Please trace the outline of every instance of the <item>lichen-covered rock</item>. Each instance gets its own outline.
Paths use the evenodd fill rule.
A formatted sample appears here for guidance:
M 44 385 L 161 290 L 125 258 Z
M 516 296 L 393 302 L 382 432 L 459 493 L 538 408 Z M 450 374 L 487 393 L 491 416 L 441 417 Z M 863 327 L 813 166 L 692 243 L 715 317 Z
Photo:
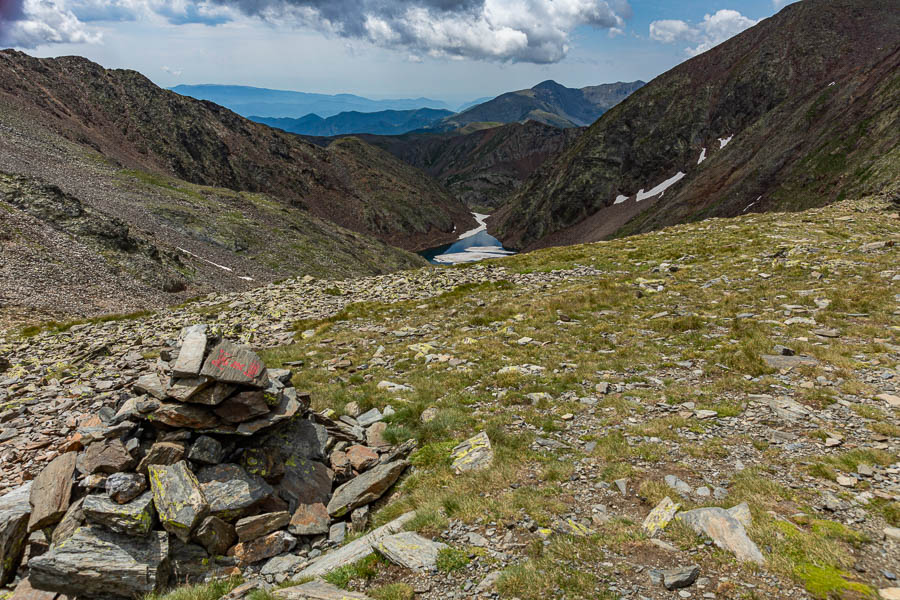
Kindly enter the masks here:
M 85 497 L 82 510 L 88 523 L 104 527 L 114 532 L 136 536 L 143 536 L 148 534 L 151 530 L 155 521 L 155 512 L 153 504 L 153 496 L 151 492 L 146 492 L 142 495 L 126 504 L 120 504 L 103 495 L 89 495 Z
M 454 448 L 450 454 L 453 460 L 452 469 L 458 474 L 465 472 L 481 470 L 488 467 L 492 463 L 494 455 L 491 444 L 486 432 L 482 432 L 477 435 L 465 441 Z
M 402 532 L 384 538 L 372 546 L 376 551 L 395 564 L 416 571 L 431 571 L 435 569 L 439 552 L 449 547 L 445 544 L 429 540 L 413 532 Z
M 333 472 L 320 462 L 301 458 L 289 458 L 284 465 L 285 473 L 276 488 L 278 495 L 288 503 L 290 513 L 295 511 L 299 505 L 304 504 L 327 503 L 331 495 L 334 477 Z
M 246 448 L 241 457 L 241 465 L 247 472 L 258 476 L 271 483 L 276 483 L 281 480 L 285 473 L 285 467 L 283 462 L 280 457 L 280 453 L 275 448 Z
M 666 527 L 674 517 L 681 505 L 675 503 L 667 496 L 661 500 L 653 510 L 648 515 L 642 523 L 642 527 L 647 534 L 651 536 Z
M 248 514 L 269 496 L 273 495 L 274 491 L 266 482 L 259 477 L 249 474 L 237 464 L 222 464 L 201 469 L 196 475 L 205 496 L 209 503 L 210 513 L 227 521 L 232 521 Z
M 381 497 L 396 481 L 409 464 L 405 459 L 378 466 L 345 483 L 336 489 L 327 507 L 329 514 L 335 517 L 339 517 L 358 507 L 371 503 Z
M 29 492 L 30 502 L 33 508 L 28 525 L 29 533 L 56 524 L 63 518 L 70 504 L 73 480 L 77 457 L 76 453 L 70 452 L 61 455 L 52 460 L 36 477 Z
M 20 564 L 28 535 L 28 523 L 32 508 L 29 499 L 32 482 L 29 482 L 3 495 L 0 499 L 0 586 L 4 586 L 13 579 Z
M 184 542 L 189 540 L 192 532 L 209 512 L 210 507 L 197 479 L 183 460 L 170 466 L 154 465 L 148 467 L 150 483 L 154 502 L 161 522 L 164 528 Z
M 35 589 L 59 592 L 70 597 L 133 598 L 164 590 L 169 580 L 170 573 L 168 535 L 163 532 L 154 532 L 148 537 L 134 537 L 110 532 L 98 527 L 80 527 L 66 542 L 54 546 L 46 553 L 29 561 L 29 578 Z
M 225 451 L 221 443 L 211 436 L 201 435 L 193 444 L 188 454 L 189 459 L 196 462 L 208 465 L 213 465 L 218 464 L 225 458 Z

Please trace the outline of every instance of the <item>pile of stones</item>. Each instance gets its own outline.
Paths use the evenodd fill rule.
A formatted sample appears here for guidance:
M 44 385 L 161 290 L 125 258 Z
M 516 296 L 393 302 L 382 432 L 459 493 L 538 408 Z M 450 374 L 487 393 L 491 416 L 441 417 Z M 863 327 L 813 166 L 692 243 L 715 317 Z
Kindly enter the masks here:
M 116 409 L 101 409 L 93 427 L 82 427 L 65 452 L 54 458 L 34 480 L 0 498 L 0 586 L 21 576 L 27 588 L 61 593 L 71 597 L 136 597 L 165 589 L 168 585 L 231 575 L 257 576 L 274 562 L 280 578 L 289 578 L 330 547 L 341 543 L 349 529 L 361 532 L 367 527 L 369 505 L 380 498 L 404 472 L 412 443 L 393 447 L 383 441 L 384 415 L 378 410 L 337 421 L 309 409 L 309 397 L 292 387 L 290 369 L 268 369 L 251 349 L 211 336 L 204 325 L 185 328 L 170 351 L 161 353 L 155 371 L 144 375 L 121 395 Z

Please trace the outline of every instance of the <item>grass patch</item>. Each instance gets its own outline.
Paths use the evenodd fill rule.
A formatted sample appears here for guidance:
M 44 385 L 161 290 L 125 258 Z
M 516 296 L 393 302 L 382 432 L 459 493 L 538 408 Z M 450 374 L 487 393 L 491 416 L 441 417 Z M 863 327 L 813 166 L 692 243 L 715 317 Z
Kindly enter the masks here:
M 466 567 L 470 563 L 467 553 L 462 550 L 448 547 L 440 550 L 437 557 L 437 567 L 439 571 L 446 573 L 457 571 Z

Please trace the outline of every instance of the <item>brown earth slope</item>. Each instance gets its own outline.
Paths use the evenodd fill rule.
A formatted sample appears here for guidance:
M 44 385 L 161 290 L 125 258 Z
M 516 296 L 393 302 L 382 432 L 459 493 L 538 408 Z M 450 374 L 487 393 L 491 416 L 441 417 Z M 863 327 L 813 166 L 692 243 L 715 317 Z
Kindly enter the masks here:
M 533 175 L 488 227 L 508 246 L 525 249 L 592 241 L 710 217 L 730 217 L 749 211 L 798 210 L 878 190 L 900 176 L 900 13 L 894 0 L 808 0 L 790 5 L 780 13 L 715 48 L 663 74 L 604 115 L 568 151 Z M 686 176 L 662 194 L 637 202 L 636 193 L 653 188 L 681 172 Z M 705 148 L 706 160 L 697 164 Z

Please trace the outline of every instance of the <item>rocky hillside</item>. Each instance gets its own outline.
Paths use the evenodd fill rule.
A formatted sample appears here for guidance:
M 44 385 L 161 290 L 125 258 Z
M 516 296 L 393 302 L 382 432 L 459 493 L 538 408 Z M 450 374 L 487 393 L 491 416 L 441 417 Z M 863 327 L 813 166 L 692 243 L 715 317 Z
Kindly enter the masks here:
M 0 464 L 0 579 L 6 591 L 34 598 L 33 588 L 86 598 L 157 593 L 166 600 L 352 598 L 360 600 L 494 598 L 594 600 L 612 598 L 896 599 L 900 539 L 900 300 L 897 294 L 900 206 L 884 195 L 845 201 L 800 213 L 754 214 L 688 224 L 608 242 L 543 250 L 485 264 L 339 281 L 292 279 L 255 290 L 218 294 L 140 318 L 0 334 L 0 431 L 4 459 Z M 167 585 L 196 584 L 165 595 Z
M 363 170 L 370 182 L 375 173 L 351 153 L 326 151 L 293 136 L 247 120 L 219 106 L 185 97 L 159 88 L 135 71 L 107 70 L 82 58 L 35 59 L 14 51 L 0 51 L 0 111 L 9 119 L 32 126 L 24 135 L 36 140 L 59 137 L 117 166 L 177 178 L 193 184 L 231 189 L 238 192 L 263 193 L 278 199 L 288 209 L 299 209 L 357 232 L 389 240 L 407 250 L 427 247 L 452 239 L 455 229 L 464 229 L 474 223 L 466 208 L 416 171 L 397 167 L 379 175 L 378 189 L 416 190 L 416 194 L 401 193 L 372 197 L 356 175 Z M 53 172 L 55 157 L 43 151 L 28 161 L 12 136 L 3 136 L 3 154 L 20 155 L 18 161 L 8 157 L 0 167 L 10 172 L 39 176 Z M 66 179 L 49 176 L 47 181 L 75 193 Z M 387 154 L 379 162 L 387 164 L 393 159 Z M 396 221 L 384 217 L 394 213 L 400 215 Z
M 436 127 L 446 130 L 461 128 L 473 123 L 523 123 L 530 120 L 561 128 L 587 126 L 642 86 L 644 82 L 606 84 L 578 89 L 568 88 L 549 79 L 530 89 L 506 93 L 447 118 Z
M 458 199 L 474 210 L 490 212 L 501 206 L 512 192 L 548 159 L 560 153 L 576 140 L 582 128 L 561 129 L 533 121 L 477 130 L 470 133 L 451 132 L 445 133 L 412 133 L 400 136 L 358 136 L 367 143 L 381 148 L 438 180 Z
M 530 249 L 543 246 L 591 241 L 703 218 L 775 210 L 797 210 L 872 191 L 900 178 L 900 13 L 890 0 L 808 0 L 790 5 L 775 16 L 655 79 L 602 117 L 568 151 L 534 175 L 489 227 L 510 247 Z
M 401 111 L 390 110 L 367 113 L 359 112 L 344 112 L 324 119 L 313 113 L 300 118 L 277 118 L 250 116 L 251 120 L 292 133 L 311 136 L 333 136 L 351 134 L 399 135 L 415 130 L 427 128 L 439 121 L 454 114 L 452 111 L 424 108 L 415 110 Z

